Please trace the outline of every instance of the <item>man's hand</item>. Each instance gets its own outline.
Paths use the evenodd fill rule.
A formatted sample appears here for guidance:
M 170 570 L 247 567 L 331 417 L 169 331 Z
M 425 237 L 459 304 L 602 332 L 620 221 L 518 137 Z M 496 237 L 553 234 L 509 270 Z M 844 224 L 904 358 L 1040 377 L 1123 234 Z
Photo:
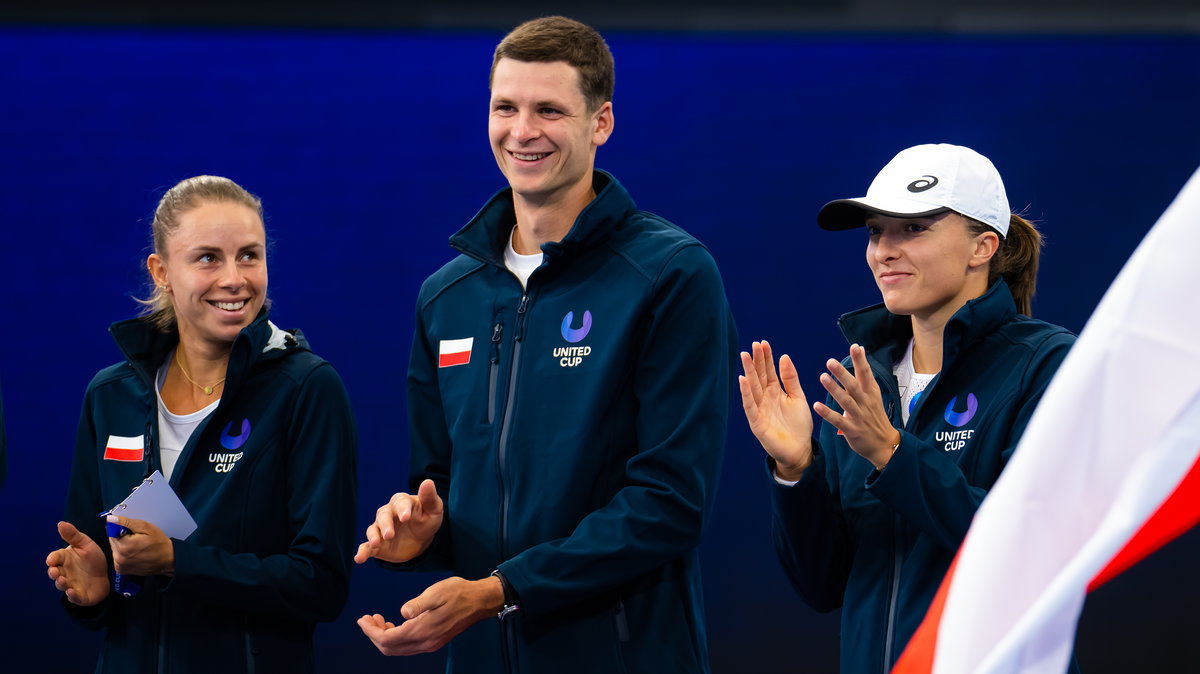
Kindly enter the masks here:
M 779 368 L 783 384 L 777 376 L 770 345 L 765 341 L 752 343 L 752 353 L 741 352 L 744 374 L 738 378 L 744 410 L 751 430 L 767 452 L 776 461 L 776 474 L 784 480 L 798 480 L 812 460 L 812 441 L 813 419 L 799 381 L 796 369 L 789 356 L 785 355 L 780 359 Z
M 877 470 L 882 470 L 890 459 L 894 448 L 900 443 L 901 434 L 892 424 L 883 405 L 881 391 L 873 376 L 863 347 L 856 344 L 850 347 L 850 356 L 856 372 L 851 373 L 835 359 L 829 359 L 826 364 L 831 374 L 821 374 L 821 383 L 844 411 L 841 415 L 822 403 L 814 403 L 814 409 L 818 415 L 842 432 L 851 449 L 871 462 Z
M 106 598 L 111 590 L 107 570 L 107 561 L 102 550 L 91 538 L 66 522 L 59 522 L 57 526 L 59 535 L 68 546 L 50 553 L 46 559 L 48 574 L 58 590 L 63 591 L 70 602 L 80 606 L 92 606 L 98 604 Z
M 364 633 L 384 655 L 410 655 L 438 650 L 456 636 L 480 620 L 495 616 L 504 607 L 504 591 L 499 579 L 493 576 L 475 581 L 468 581 L 459 577 L 452 577 L 431 585 L 420 595 L 401 606 L 401 616 L 406 620 L 398 626 L 385 620 L 381 614 L 364 615 L 357 622 Z
M 174 547 L 172 542 L 159 527 L 146 521 L 112 515 L 108 515 L 107 522 L 119 524 L 131 532 L 116 539 L 110 536 L 109 540 L 113 553 L 114 568 L 119 574 L 140 576 L 161 575 L 174 576 Z
M 405 493 L 396 493 L 388 503 L 377 510 L 376 521 L 367 528 L 366 535 L 367 541 L 360 545 L 354 557 L 355 562 L 360 564 L 372 557 L 395 563 L 408 561 L 419 556 L 428 548 L 441 525 L 443 517 L 443 501 L 438 495 L 434 481 L 427 479 L 421 483 L 416 496 Z

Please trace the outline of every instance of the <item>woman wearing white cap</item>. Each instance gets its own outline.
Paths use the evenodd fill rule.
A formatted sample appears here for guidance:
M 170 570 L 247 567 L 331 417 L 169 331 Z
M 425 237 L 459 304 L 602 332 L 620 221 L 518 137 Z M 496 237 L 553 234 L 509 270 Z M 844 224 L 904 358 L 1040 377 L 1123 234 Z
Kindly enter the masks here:
M 738 379 L 749 425 L 767 452 L 772 475 L 773 529 L 777 552 L 796 591 L 820 612 L 842 607 L 841 668 L 848 672 L 889 672 L 921 620 L 980 503 L 1008 461 L 1040 397 L 1075 338 L 1067 330 L 1029 317 L 1041 243 L 1034 226 L 1010 211 L 1001 178 L 989 159 L 967 148 L 953 145 L 922 145 L 901 151 L 876 177 L 864 198 L 831 201 L 817 215 L 821 228 L 838 230 L 865 226 L 870 236 L 865 254 L 884 303 L 842 316 L 838 323 L 851 345 L 847 361 L 828 360 L 821 382 L 829 396 L 812 407 L 823 420 L 819 441 L 812 440 L 813 419 L 790 357 L 780 357 L 778 377 L 769 343 L 757 342 L 741 356 L 746 375 Z

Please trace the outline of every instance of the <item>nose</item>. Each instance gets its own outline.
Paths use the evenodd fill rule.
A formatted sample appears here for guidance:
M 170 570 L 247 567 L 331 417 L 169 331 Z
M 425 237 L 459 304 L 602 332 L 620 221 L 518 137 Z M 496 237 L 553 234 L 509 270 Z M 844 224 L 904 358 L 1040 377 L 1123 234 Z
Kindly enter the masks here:
M 245 285 L 245 277 L 237 262 L 224 265 L 219 281 L 220 288 L 230 290 L 237 290 L 241 288 Z
M 523 143 L 535 139 L 540 136 L 540 129 L 535 115 L 529 112 L 521 110 L 517 113 L 513 121 L 511 132 L 512 137 L 519 142 Z
M 884 231 L 872 240 L 870 244 L 871 254 L 877 262 L 890 262 L 900 257 L 901 250 L 898 238 L 894 234 Z

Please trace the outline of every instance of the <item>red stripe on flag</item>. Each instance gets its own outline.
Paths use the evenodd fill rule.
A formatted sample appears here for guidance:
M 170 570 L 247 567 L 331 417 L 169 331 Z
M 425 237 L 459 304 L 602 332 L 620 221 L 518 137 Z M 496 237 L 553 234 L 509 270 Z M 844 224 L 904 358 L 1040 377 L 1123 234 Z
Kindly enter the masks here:
M 130 449 L 111 447 L 106 447 L 103 459 L 110 460 L 133 462 L 139 462 L 143 460 L 143 448 Z
M 1200 521 L 1200 457 L 1169 496 L 1099 574 L 1088 584 L 1087 591 L 1091 592 L 1190 529 Z
M 927 674 L 932 672 L 936 647 L 938 629 L 942 616 L 947 595 L 961 551 L 960 545 L 960 552 L 956 554 L 924 618 L 892 670 L 892 674 Z
M 444 353 L 439 355 L 439 367 L 447 367 L 456 365 L 460 365 L 468 363 L 470 359 L 471 351 L 467 351 L 452 353 Z

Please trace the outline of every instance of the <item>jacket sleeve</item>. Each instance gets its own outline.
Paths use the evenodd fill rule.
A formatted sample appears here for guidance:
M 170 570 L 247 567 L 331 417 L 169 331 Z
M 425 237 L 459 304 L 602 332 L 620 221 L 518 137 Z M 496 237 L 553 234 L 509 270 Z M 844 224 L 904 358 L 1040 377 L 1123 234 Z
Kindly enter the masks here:
M 698 245 L 688 245 L 676 252 L 652 284 L 644 332 L 637 338 L 640 350 L 632 382 L 639 412 L 634 425 L 638 445 L 624 466 L 623 485 L 608 503 L 585 516 L 570 536 L 535 545 L 498 566 L 520 598 L 523 612 L 533 617 L 594 597 L 687 554 L 697 546 L 712 504 L 723 454 L 736 336 L 719 273 L 708 251 Z
M 901 430 L 901 443 L 884 469 L 874 473 L 867 479 L 867 490 L 949 550 L 956 550 L 964 539 L 974 515 L 990 488 L 970 484 L 953 457 L 930 442 Z M 1047 386 L 1075 339 L 1065 332 L 1048 339 L 1040 348 L 1040 353 L 1032 359 L 1024 380 L 1030 382 L 1016 402 L 1017 410 L 1004 446 L 999 448 L 1001 467 L 1007 464 Z
M 64 518 L 99 545 L 106 555 L 110 571 L 112 566 L 112 555 L 102 519 L 97 515 L 107 507 L 102 502 L 98 464 L 96 430 L 92 415 L 93 406 L 92 399 L 95 381 L 86 394 L 77 429 L 75 446 Z M 60 601 L 68 614 L 86 627 L 93 630 L 103 628 L 113 608 L 114 594 L 110 593 L 100 604 L 90 607 L 82 607 L 72 604 L 63 596 Z
M 437 369 L 438 355 L 430 341 L 421 308 L 425 305 L 425 288 L 422 288 L 417 304 L 417 312 L 407 380 L 408 424 L 410 436 L 409 472 L 410 478 L 409 493 L 415 494 L 423 479 L 433 479 L 439 496 L 447 503 L 449 498 L 452 441 L 445 425 Z M 407 562 L 397 563 L 378 561 L 380 566 L 394 570 L 415 571 L 440 571 L 453 569 L 450 508 L 446 507 L 443 511 L 443 522 L 429 548 L 420 556 Z
M 826 452 L 817 443 L 813 462 L 796 484 L 791 486 L 780 485 L 773 477 L 774 463 L 768 458 L 767 466 L 772 508 L 772 535 L 776 553 L 789 580 L 799 596 L 815 610 L 825 612 L 839 608 L 842 604 L 846 585 L 853 559 L 853 544 L 841 507 L 836 487 L 839 483 L 836 457 Z M 822 423 L 822 435 L 830 426 Z
M 354 541 L 357 435 L 349 399 L 339 376 L 331 366 L 324 362 L 312 370 L 300 385 L 288 430 L 288 454 L 286 474 L 277 477 L 287 483 L 287 520 L 279 525 L 288 527 L 291 537 L 288 552 L 261 556 L 248 552 L 236 553 L 183 541 L 174 540 L 175 574 L 163 591 L 201 595 L 208 601 L 237 609 L 306 621 L 326 621 L 336 619 L 347 597 Z

